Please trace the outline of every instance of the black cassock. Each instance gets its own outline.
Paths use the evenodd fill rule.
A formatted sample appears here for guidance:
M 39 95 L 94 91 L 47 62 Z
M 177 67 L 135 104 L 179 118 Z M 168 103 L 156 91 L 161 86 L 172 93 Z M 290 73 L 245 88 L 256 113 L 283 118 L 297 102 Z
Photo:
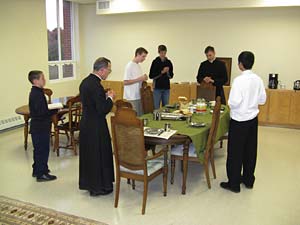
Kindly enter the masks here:
M 92 73 L 81 82 L 80 89 L 80 96 L 82 104 L 82 116 L 80 124 L 80 152 L 79 159 L 80 157 L 79 168 L 79 189 L 97 192 L 105 190 L 109 190 L 113 188 L 114 176 L 113 158 L 112 153 L 111 139 L 106 119 L 106 115 L 110 112 L 113 106 L 113 102 L 110 98 L 106 98 L 105 90 L 101 84 L 101 79 Z

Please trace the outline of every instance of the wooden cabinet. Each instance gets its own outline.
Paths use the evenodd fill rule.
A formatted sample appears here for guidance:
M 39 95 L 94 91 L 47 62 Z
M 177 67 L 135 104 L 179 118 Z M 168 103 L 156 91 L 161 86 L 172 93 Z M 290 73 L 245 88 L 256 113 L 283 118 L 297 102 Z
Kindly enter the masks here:
M 300 125 L 300 91 L 294 91 L 291 93 L 290 110 L 290 115 L 289 120 L 290 124 L 296 124 Z
M 259 108 L 259 112 L 258 119 L 260 123 L 267 123 L 268 119 L 269 111 L 269 98 L 270 100 L 269 92 L 266 92 L 267 96 L 267 100 L 265 104 L 264 105 L 260 105 Z
M 272 125 L 279 126 L 300 128 L 300 91 L 296 92 L 292 90 L 270 89 L 266 89 L 267 99 L 265 105 L 259 107 L 260 111 L 259 116 L 259 121 L 261 125 Z M 170 98 L 170 103 L 174 103 L 178 101 L 178 96 L 185 96 L 190 100 L 196 98 L 197 94 L 197 83 L 187 83 L 171 83 Z M 123 81 L 102 81 L 103 86 L 106 88 L 111 88 L 115 90 L 117 95 L 117 99 L 123 99 Z M 227 102 L 229 96 L 230 90 L 230 86 L 224 86 L 224 93 Z M 151 87 L 152 85 L 150 82 L 149 84 Z
M 300 91 L 296 92 L 292 90 L 270 89 L 266 89 L 267 99 L 266 103 L 259 107 L 260 112 L 258 117 L 260 125 L 271 125 L 298 128 L 300 128 Z M 230 87 L 226 86 L 225 85 L 224 90 L 226 101 L 228 101 L 230 91 Z
M 287 90 L 268 90 L 269 94 L 269 101 L 268 99 L 269 105 L 269 110 L 267 122 L 272 123 L 281 124 L 289 124 L 290 120 L 289 121 L 290 116 L 291 96 L 291 91 Z

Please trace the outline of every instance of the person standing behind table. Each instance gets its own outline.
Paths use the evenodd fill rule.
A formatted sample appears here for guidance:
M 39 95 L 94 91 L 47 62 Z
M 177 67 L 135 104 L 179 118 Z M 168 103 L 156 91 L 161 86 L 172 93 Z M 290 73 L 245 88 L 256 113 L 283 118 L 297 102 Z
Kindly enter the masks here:
M 198 83 L 204 82 L 216 86 L 216 97 L 219 96 L 221 97 L 221 102 L 222 104 L 226 104 L 225 96 L 224 93 L 223 86 L 227 81 L 228 80 L 226 67 L 224 63 L 223 62 L 216 59 L 214 47 L 210 46 L 209 46 L 205 48 L 205 52 L 207 59 L 207 60 L 201 63 L 198 71 L 197 80 Z
M 223 188 L 237 193 L 240 192 L 240 183 L 244 183 L 247 188 L 252 188 L 255 180 L 254 174 L 255 170 L 257 155 L 258 115 L 259 111 L 258 106 L 266 103 L 266 94 L 264 85 L 262 79 L 257 75 L 251 71 L 254 61 L 254 54 L 248 51 L 244 51 L 238 56 L 239 68 L 242 72 L 242 74 L 235 78 L 232 85 L 229 97 L 228 103 L 231 109 L 230 114 L 231 118 L 229 128 L 227 163 L 226 166 L 227 170 L 228 182 L 223 182 L 219 185 Z M 241 174 L 242 167 L 244 172 Z
M 172 79 L 174 75 L 173 72 L 173 67 L 172 63 L 166 56 L 167 51 L 167 47 L 164 45 L 160 45 L 158 46 L 158 50 L 159 56 L 155 59 L 154 59 L 151 65 L 149 76 L 153 80 L 153 84 L 154 92 L 153 90 L 154 104 L 154 108 L 156 109 L 160 108 L 160 104 L 161 102 L 163 107 L 169 103 L 170 87 L 170 79 Z
M 57 177 L 49 174 L 50 170 L 48 168 L 48 162 L 50 146 L 51 119 L 51 116 L 55 114 L 58 110 L 49 110 L 47 102 L 44 93 L 43 89 L 46 83 L 44 75 L 42 71 L 35 70 L 28 73 L 28 79 L 32 85 L 31 91 L 29 97 L 29 106 L 31 121 L 30 126 L 30 130 L 33 146 L 34 147 L 33 154 L 33 158 L 34 162 L 32 166 L 33 170 L 32 176 L 36 178 L 37 182 L 51 181 L 57 179 Z
M 142 82 L 147 80 L 148 78 L 146 74 L 143 75 L 142 69 L 141 68 L 140 63 L 144 62 L 148 53 L 148 52 L 145 48 L 141 47 L 140 47 L 136 49 L 134 59 L 127 64 L 125 69 L 124 80 L 124 96 L 123 94 L 124 99 L 128 100 L 133 106 L 134 110 L 137 112 L 137 116 L 141 116 L 143 114 L 142 110 L 141 99 L 140 90 Z
M 93 72 L 81 82 L 79 89 L 80 89 L 80 97 L 82 104 L 82 117 L 80 123 L 80 143 L 79 166 L 79 189 L 89 191 L 91 196 L 105 195 L 109 194 L 113 191 L 114 173 L 111 139 L 107 123 L 106 116 L 111 110 L 113 106 L 113 100 L 115 97 L 115 91 L 109 90 L 106 94 L 101 82 L 102 80 L 106 80 L 111 71 L 111 61 L 101 56 L 94 63 L 93 68 Z

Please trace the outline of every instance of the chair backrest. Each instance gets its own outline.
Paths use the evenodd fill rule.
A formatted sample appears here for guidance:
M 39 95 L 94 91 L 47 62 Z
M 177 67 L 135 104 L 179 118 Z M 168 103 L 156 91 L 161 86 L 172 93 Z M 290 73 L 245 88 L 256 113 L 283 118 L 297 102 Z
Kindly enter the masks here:
M 119 99 L 119 101 L 118 99 L 115 103 L 117 110 L 121 108 L 128 108 L 132 109 L 133 107 L 131 103 L 127 101 Z
M 137 118 L 136 113 L 133 109 L 127 108 L 121 108 L 117 110 L 115 116 L 111 117 L 111 121 L 112 135 L 115 157 L 116 165 L 118 170 L 120 165 L 129 169 L 134 170 L 141 170 L 145 168 L 145 160 L 146 154 L 144 142 L 144 137 L 143 124 L 141 120 Z
M 68 108 L 68 116 L 69 124 L 68 122 L 69 128 L 69 130 L 79 130 L 80 125 L 80 121 L 82 114 L 82 109 L 80 97 L 79 95 L 76 96 L 69 99 L 68 100 L 66 104 Z
M 212 101 L 216 99 L 216 87 L 211 84 L 208 84 L 204 82 L 201 82 L 201 84 L 197 86 L 197 98 L 203 98 L 207 100 L 208 101 Z
M 51 104 L 52 103 L 51 99 L 51 95 L 52 97 L 53 91 L 51 89 L 45 88 L 43 89 L 44 95 L 46 95 L 48 98 L 48 104 Z
M 143 81 L 142 86 L 140 91 L 141 93 L 141 99 L 142 107 L 144 114 L 151 113 L 154 111 L 154 106 L 153 91 L 152 91 L 150 86 L 146 84 L 148 83 L 144 81 Z
M 209 156 L 211 151 L 213 151 L 213 149 L 215 142 L 216 134 L 218 129 L 220 117 L 221 99 L 221 98 L 219 95 L 216 100 L 216 103 L 213 111 L 212 118 L 211 128 L 210 128 L 208 137 L 206 146 L 205 155 L 207 157 Z

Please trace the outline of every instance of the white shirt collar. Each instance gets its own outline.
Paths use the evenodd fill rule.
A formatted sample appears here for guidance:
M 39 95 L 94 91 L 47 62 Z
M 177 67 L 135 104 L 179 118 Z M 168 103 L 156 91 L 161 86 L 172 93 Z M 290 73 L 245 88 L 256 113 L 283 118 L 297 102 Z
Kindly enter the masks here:
M 252 70 L 244 70 L 246 71 L 242 71 L 242 75 L 247 74 L 252 74 L 253 73 Z
M 215 58 L 211 61 L 207 60 L 211 63 L 215 63 L 213 62 L 217 59 Z

